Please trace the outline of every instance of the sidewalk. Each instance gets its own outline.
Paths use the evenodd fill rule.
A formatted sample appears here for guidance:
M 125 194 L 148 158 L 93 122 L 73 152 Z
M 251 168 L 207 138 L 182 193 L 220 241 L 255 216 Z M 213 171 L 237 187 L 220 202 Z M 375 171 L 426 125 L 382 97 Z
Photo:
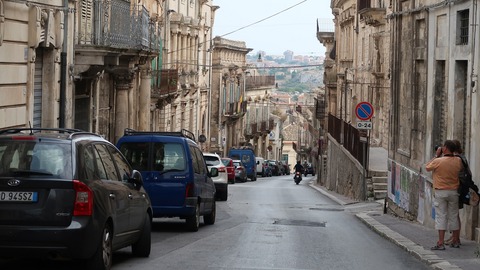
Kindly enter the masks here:
M 442 251 L 431 251 L 430 247 L 435 245 L 438 235 L 436 230 L 425 227 L 418 223 L 398 218 L 388 214 L 383 214 L 383 200 L 374 202 L 368 204 L 368 210 L 355 214 L 358 218 L 374 231 L 395 244 L 401 247 L 406 251 L 432 267 L 432 269 L 449 270 L 457 269 L 472 270 L 480 270 L 480 257 L 477 257 L 476 252 L 479 252 L 480 244 L 473 241 L 466 240 L 462 238 L 460 248 L 452 248 L 448 246 Z M 326 188 L 316 185 L 311 181 L 310 186 L 336 202 L 344 206 L 359 203 L 334 192 L 328 191 Z M 445 238 L 449 238 L 449 233 L 447 233 Z

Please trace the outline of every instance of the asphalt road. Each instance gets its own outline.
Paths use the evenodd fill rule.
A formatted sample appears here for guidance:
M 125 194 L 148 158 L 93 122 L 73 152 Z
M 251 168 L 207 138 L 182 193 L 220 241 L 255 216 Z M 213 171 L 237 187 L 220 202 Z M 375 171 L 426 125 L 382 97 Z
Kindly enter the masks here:
M 227 202 L 217 202 L 217 219 L 215 224 L 211 226 L 202 225 L 198 232 L 188 232 L 182 219 L 155 219 L 152 234 L 152 251 L 149 258 L 135 258 L 130 255 L 130 248 L 115 252 L 113 270 L 140 269 L 144 270 L 173 269 L 283 269 L 390 269 L 430 269 L 424 264 L 397 246 L 373 232 L 353 215 L 368 208 L 366 204 L 358 204 L 347 206 L 340 206 L 308 185 L 310 177 L 306 177 L 298 186 L 293 183 L 293 175 L 264 178 L 260 178 L 255 182 L 238 183 L 229 186 L 229 197 Z M 75 269 L 71 262 L 54 262 L 23 260 L 4 265 L 0 264 L 0 269 Z

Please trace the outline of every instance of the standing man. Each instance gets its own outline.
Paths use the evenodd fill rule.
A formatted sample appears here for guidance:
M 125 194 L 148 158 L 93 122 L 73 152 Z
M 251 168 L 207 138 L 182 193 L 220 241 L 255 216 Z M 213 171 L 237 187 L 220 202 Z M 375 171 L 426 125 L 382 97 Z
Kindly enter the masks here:
M 458 214 L 458 200 L 459 174 L 463 167 L 460 159 L 454 156 L 454 152 L 456 151 L 456 145 L 454 141 L 450 140 L 446 140 L 443 146 L 437 148 L 435 157 L 426 164 L 426 170 L 433 172 L 434 203 L 435 209 L 435 229 L 437 229 L 439 237 L 436 245 L 431 248 L 433 250 L 445 250 L 444 240 L 446 229 L 454 231 L 459 229 Z

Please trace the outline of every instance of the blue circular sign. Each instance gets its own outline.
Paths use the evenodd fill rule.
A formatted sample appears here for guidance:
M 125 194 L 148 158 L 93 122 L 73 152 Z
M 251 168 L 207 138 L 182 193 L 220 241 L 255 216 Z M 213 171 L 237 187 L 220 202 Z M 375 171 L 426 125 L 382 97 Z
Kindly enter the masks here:
M 361 102 L 356 106 L 355 111 L 357 118 L 364 121 L 371 119 L 373 117 L 374 111 L 373 106 L 368 102 Z

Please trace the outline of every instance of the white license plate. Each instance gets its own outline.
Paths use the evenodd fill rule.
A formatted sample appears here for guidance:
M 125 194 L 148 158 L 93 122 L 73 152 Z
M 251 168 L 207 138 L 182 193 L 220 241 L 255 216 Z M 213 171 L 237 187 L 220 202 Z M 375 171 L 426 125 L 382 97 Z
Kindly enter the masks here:
M 16 192 L 4 191 L 0 191 L 0 202 L 34 202 L 38 201 L 38 193 L 36 192 Z

